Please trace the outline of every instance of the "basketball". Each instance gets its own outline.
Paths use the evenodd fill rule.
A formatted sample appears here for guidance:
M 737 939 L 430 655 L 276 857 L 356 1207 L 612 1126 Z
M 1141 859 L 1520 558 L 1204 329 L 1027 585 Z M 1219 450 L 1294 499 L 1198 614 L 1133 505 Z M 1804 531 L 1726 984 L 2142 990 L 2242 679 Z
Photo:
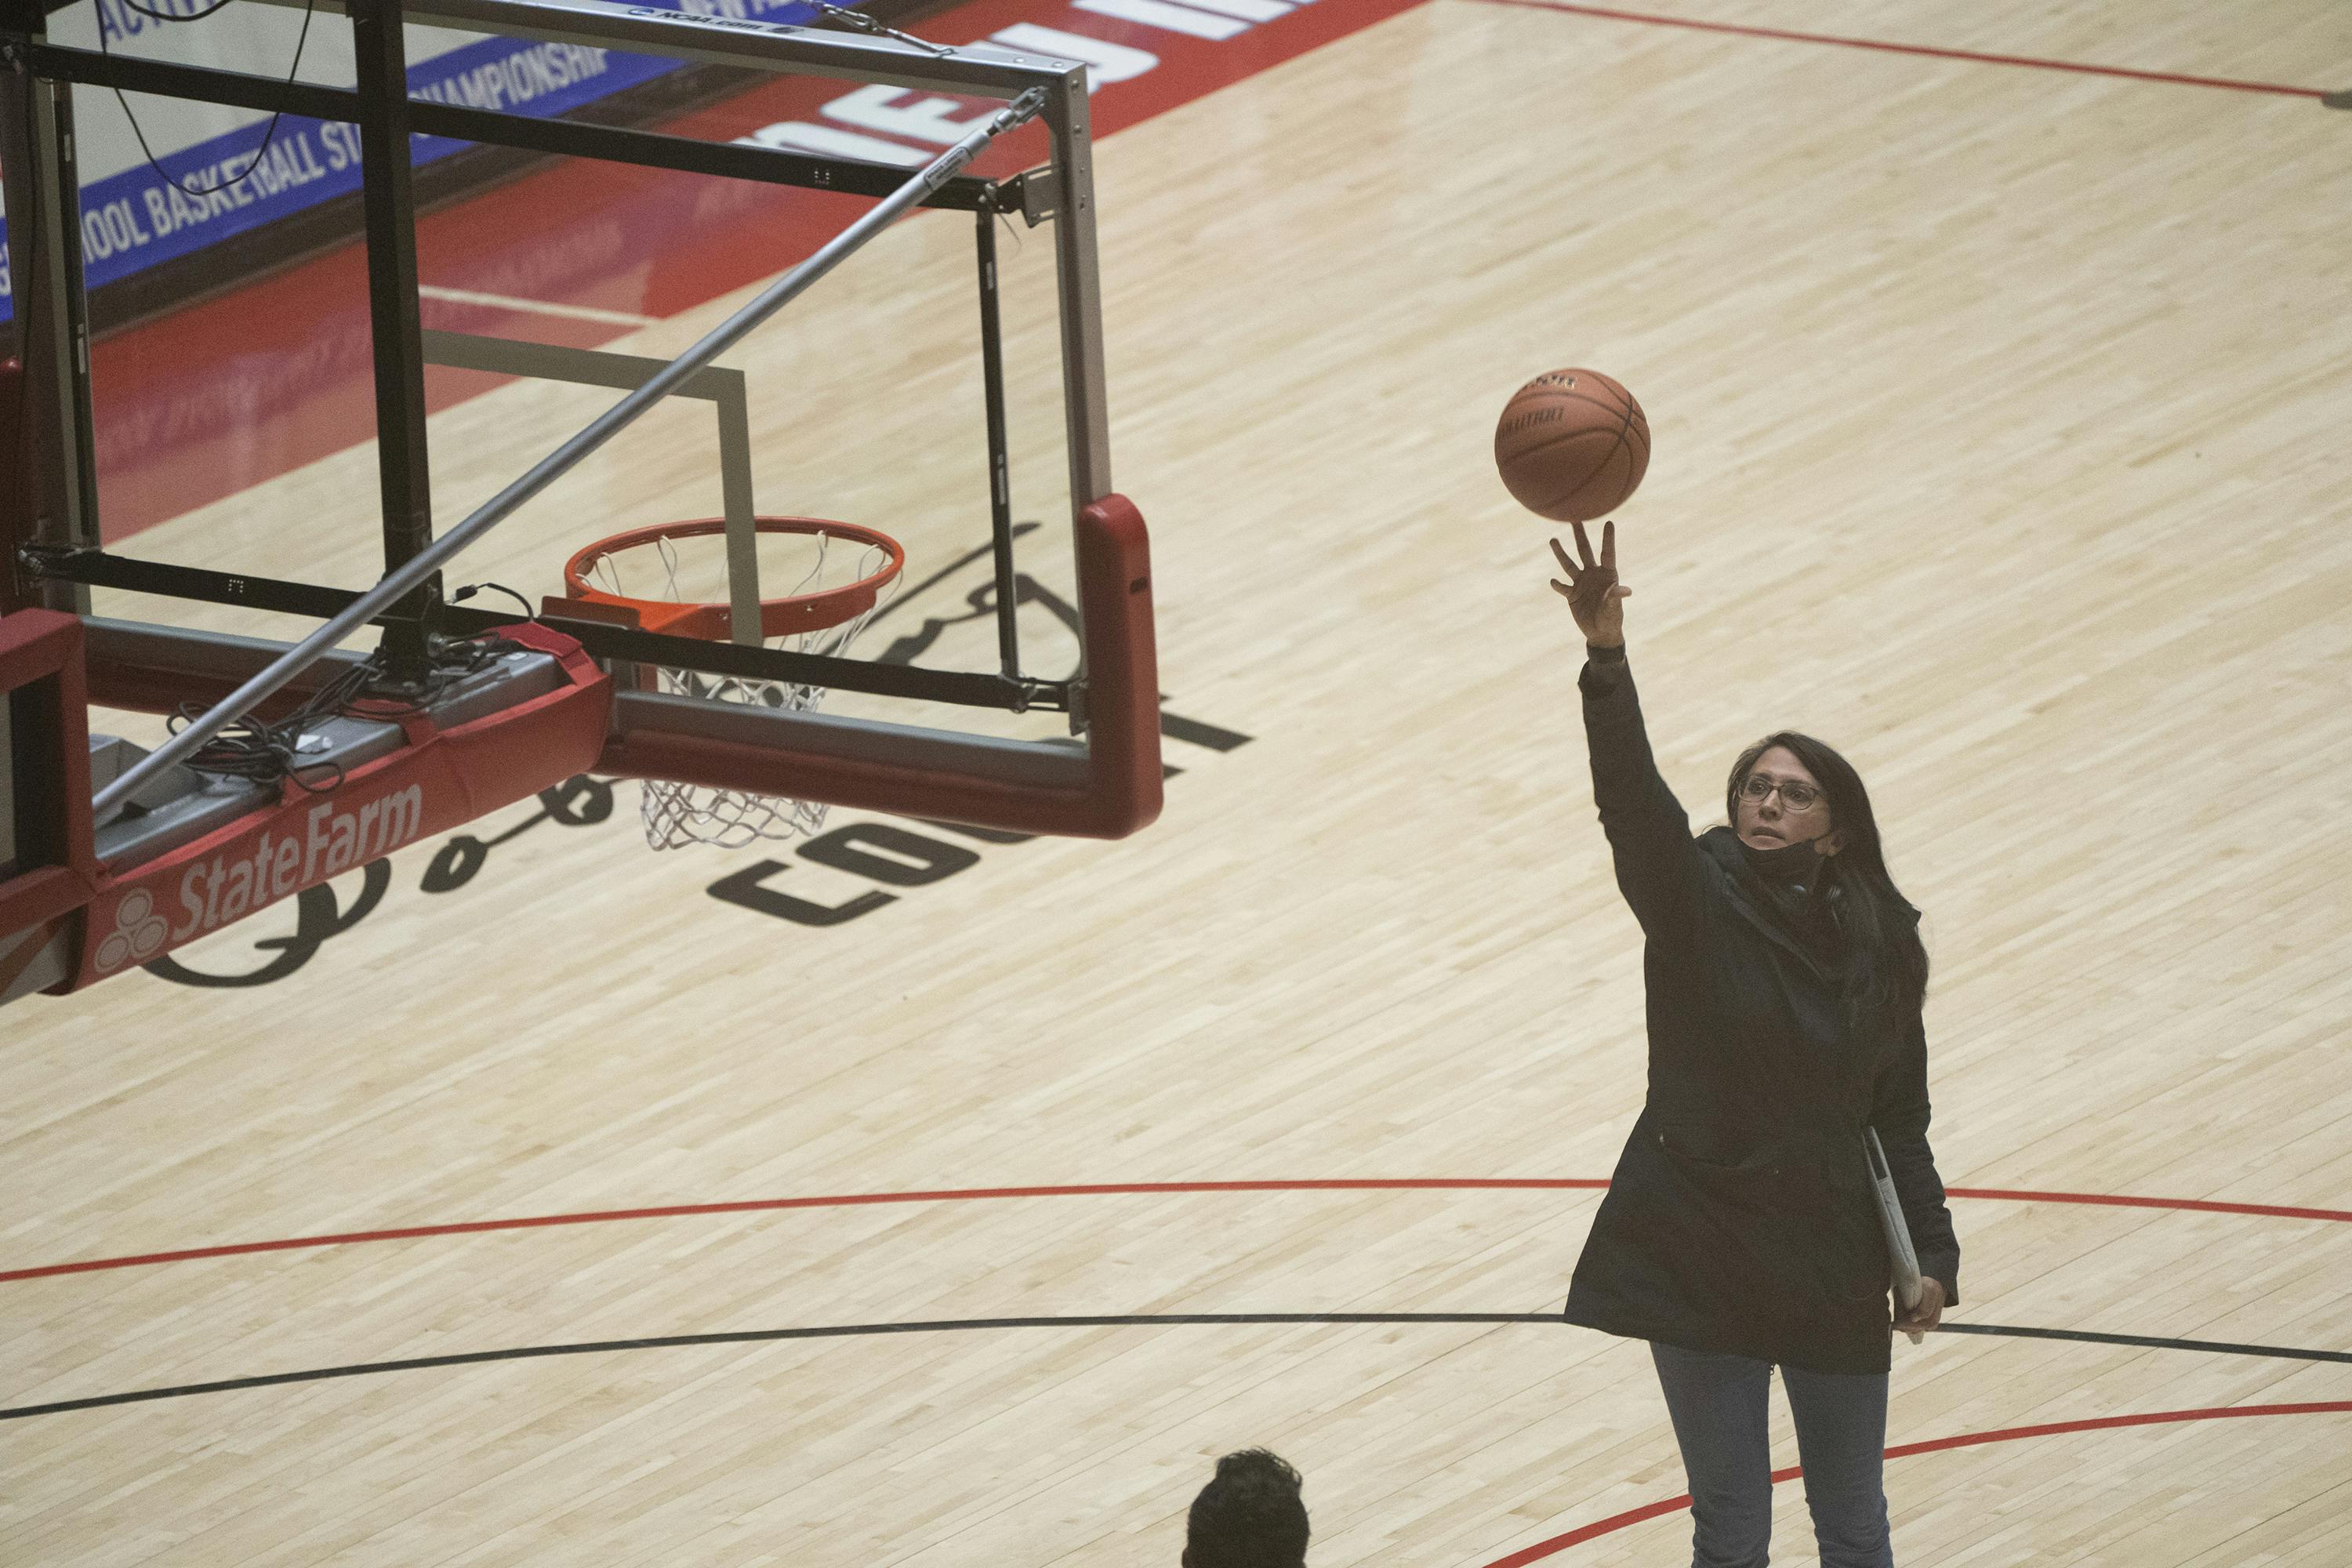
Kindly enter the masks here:
M 1651 450 L 1646 417 L 1631 394 L 1615 380 L 1591 370 L 1570 368 L 1547 373 L 1525 384 L 1508 400 L 1496 427 L 1494 454 L 1501 478 L 1514 498 L 1540 517 L 1563 522 L 1589 521 L 1614 511 L 1635 492 L 1645 472 Z

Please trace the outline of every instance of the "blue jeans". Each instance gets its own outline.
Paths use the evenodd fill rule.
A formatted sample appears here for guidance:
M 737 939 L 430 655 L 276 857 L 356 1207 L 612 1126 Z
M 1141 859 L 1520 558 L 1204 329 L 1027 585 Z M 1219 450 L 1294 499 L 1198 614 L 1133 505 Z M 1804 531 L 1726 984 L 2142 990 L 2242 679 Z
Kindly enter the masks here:
M 1767 1426 L 1770 1363 L 1728 1353 L 1701 1352 L 1654 1342 L 1651 1347 L 1690 1486 L 1694 1518 L 1694 1568 L 1766 1568 L 1770 1532 L 1772 1491 Z M 1887 1374 L 1834 1374 L 1783 1366 L 1782 1375 L 1795 1423 L 1806 1494 L 1822 1568 L 1892 1568 L 1893 1561 L 1882 1476 L 1888 1383 Z

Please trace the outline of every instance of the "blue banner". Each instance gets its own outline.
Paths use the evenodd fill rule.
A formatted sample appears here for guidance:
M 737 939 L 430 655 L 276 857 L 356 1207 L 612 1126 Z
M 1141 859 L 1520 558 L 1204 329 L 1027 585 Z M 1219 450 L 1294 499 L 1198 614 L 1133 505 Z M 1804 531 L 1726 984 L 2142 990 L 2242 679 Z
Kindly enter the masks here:
M 269 122 L 266 121 L 157 156 L 172 181 L 159 180 L 146 163 L 83 185 L 81 234 L 87 286 L 93 289 L 360 188 L 360 142 L 355 125 L 284 115 L 256 163 Z M 679 61 L 576 45 L 491 38 L 461 46 L 409 69 L 411 97 L 437 103 L 551 118 L 681 68 Z M 801 0 L 656 0 L 680 11 L 798 24 L 817 13 Z M 470 144 L 445 137 L 417 135 L 411 138 L 412 163 L 422 166 Z M 0 216 L 0 321 L 14 314 L 6 221 Z

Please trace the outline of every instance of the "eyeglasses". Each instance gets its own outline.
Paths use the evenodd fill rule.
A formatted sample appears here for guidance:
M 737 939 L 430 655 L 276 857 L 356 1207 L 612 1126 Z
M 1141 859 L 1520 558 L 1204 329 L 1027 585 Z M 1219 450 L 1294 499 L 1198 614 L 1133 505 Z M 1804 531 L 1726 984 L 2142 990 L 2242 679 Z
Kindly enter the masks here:
M 1776 782 L 1752 773 L 1743 782 L 1738 792 L 1741 799 L 1759 805 L 1777 791 L 1785 808 L 1793 812 L 1805 812 L 1822 802 L 1824 793 L 1811 784 L 1793 780 Z

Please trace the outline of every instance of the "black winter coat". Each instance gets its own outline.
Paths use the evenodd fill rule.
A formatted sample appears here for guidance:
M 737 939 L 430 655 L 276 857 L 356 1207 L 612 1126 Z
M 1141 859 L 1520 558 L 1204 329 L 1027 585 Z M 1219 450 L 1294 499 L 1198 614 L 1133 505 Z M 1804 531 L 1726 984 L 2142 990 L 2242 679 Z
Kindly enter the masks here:
M 1573 1276 L 1565 1318 L 1610 1333 L 1833 1373 L 1884 1373 L 1890 1364 L 1889 1258 L 1868 1175 L 1864 1129 L 1879 1131 L 1924 1274 L 1937 1279 L 1957 1305 L 1958 1249 L 1927 1140 L 1925 1032 L 1916 1013 L 1900 1031 L 1858 1039 L 1842 1023 L 1834 924 L 1789 904 L 1751 868 L 1729 827 L 1693 837 L 1686 815 L 1655 768 L 1628 667 L 1594 661 L 1580 678 L 1597 805 L 1622 890 L 1645 932 L 1649 1091 Z

